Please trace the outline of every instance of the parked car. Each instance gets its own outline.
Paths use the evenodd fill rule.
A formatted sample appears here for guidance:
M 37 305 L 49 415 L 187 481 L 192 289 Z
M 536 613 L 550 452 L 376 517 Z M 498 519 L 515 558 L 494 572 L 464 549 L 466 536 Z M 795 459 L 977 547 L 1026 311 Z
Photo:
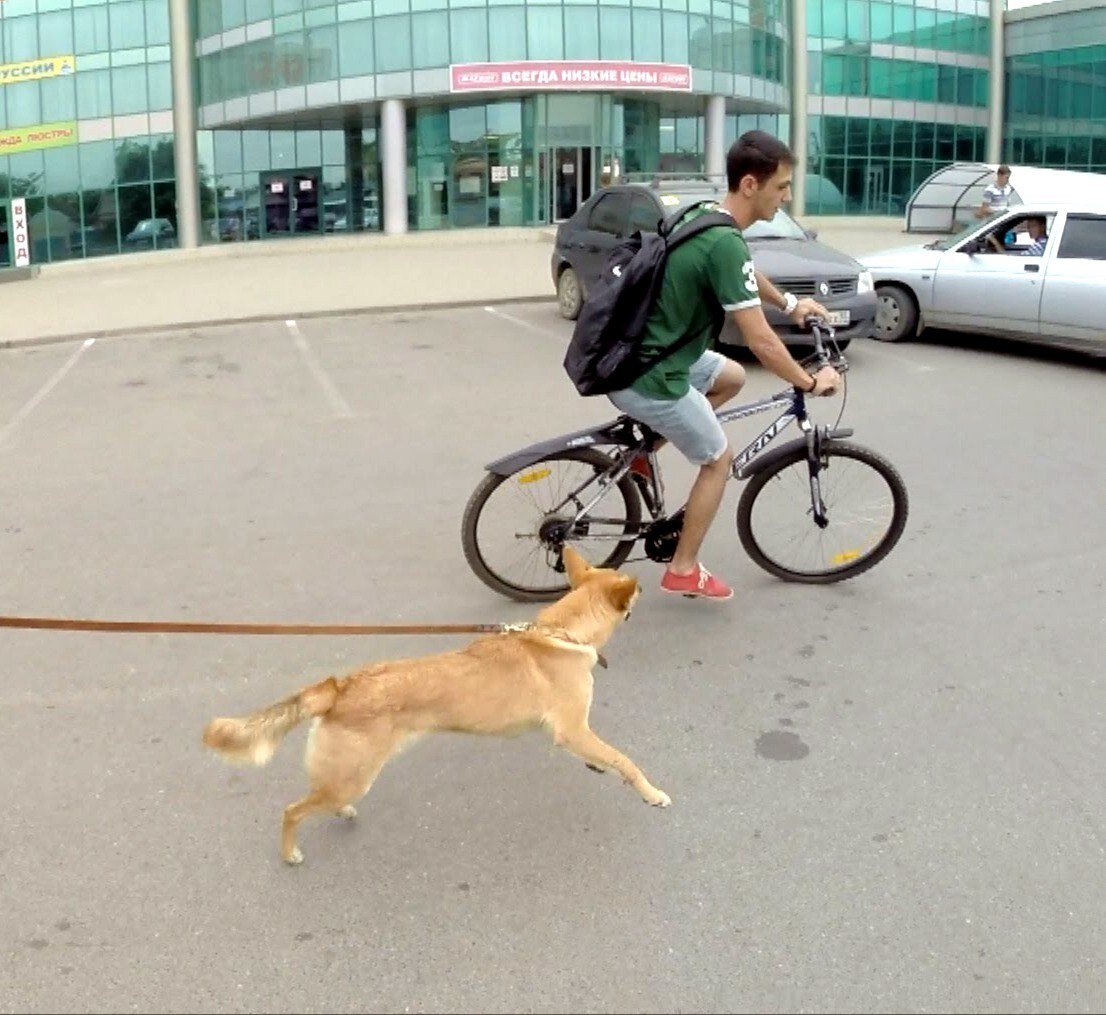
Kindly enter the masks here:
M 911 339 L 928 326 L 1103 351 L 1106 342 L 1106 205 L 1068 206 L 1057 204 L 1020 205 L 972 224 L 954 236 L 927 244 L 866 255 L 860 259 L 874 277 L 878 302 L 875 337 L 888 341 Z M 1041 256 L 1027 256 L 1030 240 L 1027 223 L 1034 218 L 1045 219 L 1048 238 Z M 991 236 L 1005 251 L 995 249 Z
M 562 317 L 576 319 L 590 289 L 599 278 L 610 249 L 637 230 L 656 231 L 661 220 L 697 202 L 722 199 L 726 189 L 719 183 L 690 179 L 660 179 L 650 182 L 629 182 L 604 187 L 591 196 L 572 217 L 558 226 L 551 267 Z M 744 231 L 758 269 L 782 291 L 813 297 L 829 309 L 842 348 L 853 338 L 870 336 L 877 306 L 870 275 L 854 258 L 816 241 L 816 234 L 803 228 L 782 209 L 771 222 L 758 222 Z M 810 337 L 775 308 L 765 306 L 766 318 L 786 344 L 809 345 Z M 719 340 L 731 344 L 744 344 L 732 319 L 728 318 Z
M 124 242 L 135 247 L 165 247 L 175 245 L 175 230 L 170 220 L 163 218 L 141 219 L 136 225 L 124 238 Z

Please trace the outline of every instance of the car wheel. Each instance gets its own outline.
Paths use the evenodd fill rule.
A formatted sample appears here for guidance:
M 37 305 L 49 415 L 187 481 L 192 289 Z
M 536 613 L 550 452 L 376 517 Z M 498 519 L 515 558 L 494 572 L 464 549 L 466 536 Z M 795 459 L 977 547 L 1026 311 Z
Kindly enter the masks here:
M 909 291 L 899 285 L 890 284 L 881 286 L 877 290 L 877 306 L 873 332 L 873 337 L 881 341 L 896 342 L 913 337 L 916 331 L 918 316 L 918 310 L 913 298 Z
M 581 288 L 578 277 L 574 269 L 566 266 L 559 277 L 557 288 L 558 308 L 562 317 L 567 320 L 575 320 L 579 315 L 583 301 Z

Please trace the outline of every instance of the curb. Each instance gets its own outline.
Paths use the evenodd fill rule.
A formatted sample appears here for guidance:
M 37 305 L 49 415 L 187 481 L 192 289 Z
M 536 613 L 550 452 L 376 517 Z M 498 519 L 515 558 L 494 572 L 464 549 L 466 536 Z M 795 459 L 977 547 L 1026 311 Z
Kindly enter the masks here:
M 556 295 L 541 295 L 500 298 L 473 299 L 444 302 L 430 302 L 321 310 L 303 312 L 285 311 L 224 318 L 202 319 L 180 322 L 126 327 L 29 338 L 0 339 L 0 350 L 51 345 L 91 339 L 112 338 L 170 333 L 197 328 L 225 327 L 242 324 L 261 323 L 284 320 L 307 320 L 332 317 L 368 316 L 407 312 L 436 311 L 517 304 L 556 303 Z

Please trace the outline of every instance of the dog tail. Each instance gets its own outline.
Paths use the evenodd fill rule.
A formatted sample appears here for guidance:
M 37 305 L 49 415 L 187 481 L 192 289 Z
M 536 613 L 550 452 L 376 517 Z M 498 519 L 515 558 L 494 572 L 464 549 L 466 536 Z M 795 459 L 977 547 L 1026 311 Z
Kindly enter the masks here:
M 293 695 L 267 708 L 242 717 L 219 717 L 212 720 L 204 730 L 203 743 L 219 753 L 228 761 L 262 766 L 268 763 L 286 734 L 304 719 L 326 715 L 333 707 L 339 695 L 339 686 L 336 678 L 330 677 L 323 681 L 305 688 Z

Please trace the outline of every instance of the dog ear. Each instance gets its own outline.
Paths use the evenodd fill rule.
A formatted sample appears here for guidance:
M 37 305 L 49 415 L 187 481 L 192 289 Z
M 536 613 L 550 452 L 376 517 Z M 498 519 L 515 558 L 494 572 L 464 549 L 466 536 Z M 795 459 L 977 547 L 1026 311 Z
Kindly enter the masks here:
M 610 587 L 608 597 L 611 604 L 618 613 L 625 613 L 630 609 L 640 590 L 640 584 L 636 578 L 628 577 L 622 577 Z
M 566 545 L 563 549 L 562 555 L 571 587 L 576 589 L 585 577 L 592 569 L 588 562 L 572 547 Z

